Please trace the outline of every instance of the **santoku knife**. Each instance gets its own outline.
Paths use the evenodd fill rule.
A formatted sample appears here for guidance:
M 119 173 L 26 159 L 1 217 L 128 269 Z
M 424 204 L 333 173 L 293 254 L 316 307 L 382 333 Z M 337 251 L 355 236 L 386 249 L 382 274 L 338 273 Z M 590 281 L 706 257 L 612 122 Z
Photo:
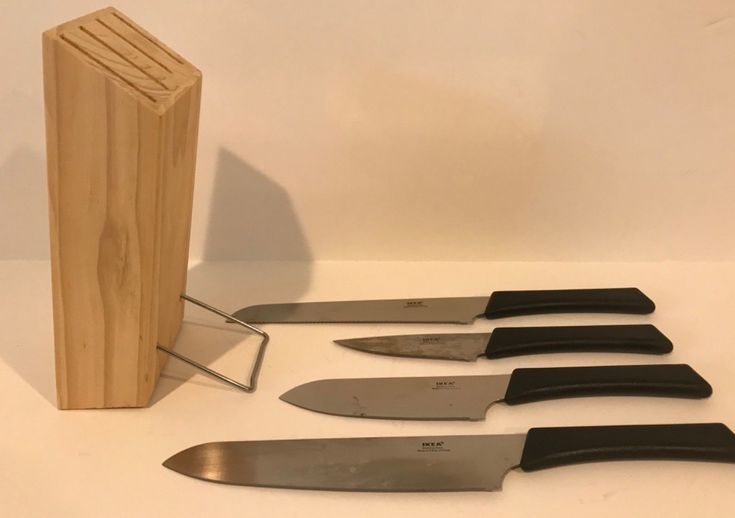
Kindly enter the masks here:
M 386 336 L 335 340 L 340 345 L 366 352 L 384 355 L 473 361 L 482 355 L 490 359 L 541 353 L 586 352 L 607 352 L 661 354 L 670 352 L 673 347 L 671 341 L 654 326 L 649 324 L 633 325 L 569 326 L 541 327 L 505 327 L 495 328 L 492 333 L 428 334 Z
M 314 302 L 258 305 L 242 308 L 234 313 L 235 317 L 245 322 L 258 323 L 422 323 L 470 323 L 477 317 L 481 315 L 488 319 L 529 314 L 572 312 L 646 314 L 654 311 L 655 304 L 637 288 L 606 288 L 600 289 L 540 290 L 530 291 L 496 291 L 489 297 L 466 297 L 326 302 Z
M 169 458 L 163 465 L 182 474 L 209 481 L 239 485 L 322 490 L 393 492 L 458 491 L 500 491 L 504 476 L 511 469 L 519 467 L 525 472 L 558 466 L 596 461 L 661 459 L 735 462 L 735 435 L 722 423 L 701 424 L 682 424 L 533 428 L 525 434 L 371 438 L 284 440 L 206 443 L 189 448 Z
M 484 420 L 487 408 L 499 400 L 511 405 L 550 399 L 587 396 L 658 396 L 688 398 L 705 398 L 712 394 L 711 386 L 687 364 L 674 365 L 640 365 L 550 368 L 517 368 L 509 375 L 340 379 L 318 380 L 298 386 L 283 394 L 280 398 L 294 405 L 318 412 L 343 416 L 390 419 L 444 420 Z

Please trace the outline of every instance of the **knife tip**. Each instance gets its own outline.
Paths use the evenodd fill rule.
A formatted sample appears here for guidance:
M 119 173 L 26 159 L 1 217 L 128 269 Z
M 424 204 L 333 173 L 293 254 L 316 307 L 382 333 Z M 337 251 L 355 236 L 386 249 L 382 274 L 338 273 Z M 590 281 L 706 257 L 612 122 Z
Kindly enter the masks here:
M 181 473 L 178 465 L 177 458 L 181 452 L 180 452 L 171 456 L 162 462 L 162 466 L 174 471 Z
M 196 478 L 203 478 L 200 465 L 202 459 L 207 458 L 209 452 L 213 449 L 217 449 L 217 443 L 207 443 L 198 445 L 192 446 L 176 453 L 162 462 L 162 466 L 180 474 Z
M 298 398 L 294 397 L 296 395 L 301 392 L 302 385 L 299 385 L 283 393 L 278 397 L 281 401 L 297 406 L 301 407 L 302 405 L 298 403 Z
M 356 343 L 359 340 L 355 339 L 339 339 L 337 340 L 333 340 L 334 343 L 343 346 L 351 348 L 354 348 Z

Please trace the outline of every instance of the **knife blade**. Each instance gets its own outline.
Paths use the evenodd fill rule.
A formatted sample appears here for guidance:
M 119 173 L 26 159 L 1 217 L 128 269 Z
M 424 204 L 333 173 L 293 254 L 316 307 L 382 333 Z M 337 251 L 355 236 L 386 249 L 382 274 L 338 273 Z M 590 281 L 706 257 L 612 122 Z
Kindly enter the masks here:
M 637 288 L 605 288 L 599 289 L 539 290 L 527 291 L 496 291 L 489 297 L 469 297 L 373 300 L 328 302 L 312 302 L 256 305 L 243 308 L 232 314 L 240 320 L 252 323 L 453 323 L 468 324 L 481 315 L 488 319 L 519 315 L 568 312 L 580 312 L 646 314 L 654 311 L 655 304 Z
M 389 419 L 435 420 L 483 420 L 490 405 L 501 401 L 511 405 L 558 398 L 593 396 L 653 396 L 687 398 L 704 398 L 711 395 L 713 389 L 696 371 L 686 364 L 660 365 L 638 365 L 548 368 L 518 368 L 508 375 L 334 379 L 318 380 L 297 386 L 280 396 L 281 400 L 312 411 L 341 416 Z
M 492 333 L 430 334 L 384 336 L 334 340 L 337 344 L 365 352 L 393 356 L 473 361 L 482 356 L 491 359 L 532 354 L 574 352 L 605 352 L 659 354 L 669 353 L 673 348 L 671 341 L 652 324 L 633 325 L 569 326 L 537 327 L 496 327 Z
M 641 425 L 534 428 L 523 434 L 369 438 L 351 438 L 218 442 L 197 445 L 177 453 L 164 462 L 164 466 L 187 476 L 219 483 L 250 486 L 345 491 L 403 492 L 452 491 L 492 491 L 501 489 L 504 476 L 510 470 L 518 467 L 525 472 L 578 463 L 618 460 L 683 460 L 735 462 L 735 434 L 722 423 Z

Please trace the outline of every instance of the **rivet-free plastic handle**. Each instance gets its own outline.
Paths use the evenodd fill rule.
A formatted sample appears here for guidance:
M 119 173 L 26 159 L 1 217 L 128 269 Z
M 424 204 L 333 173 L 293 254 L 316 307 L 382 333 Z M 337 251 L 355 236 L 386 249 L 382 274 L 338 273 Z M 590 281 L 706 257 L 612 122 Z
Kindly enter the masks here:
M 711 395 L 712 389 L 708 382 L 688 365 L 684 364 L 660 365 L 639 365 L 539 368 L 521 368 L 513 370 L 507 389 L 504 402 L 511 405 L 543 400 L 565 398 L 570 397 L 628 395 L 633 396 L 652 396 L 686 398 L 705 398 Z
M 569 326 L 543 327 L 508 327 L 496 328 L 492 333 L 485 354 L 489 358 L 496 358 L 545 353 L 586 352 L 604 352 L 627 353 L 662 354 L 671 352 L 673 347 L 671 341 L 654 326 L 649 324 L 633 325 Z
M 560 466 L 588 462 L 626 460 L 652 460 L 661 459 L 729 462 L 735 463 L 735 434 L 723 423 L 598 426 L 547 428 L 534 428 L 528 431 L 520 466 L 525 472 Z
M 578 312 L 641 314 L 652 313 L 655 309 L 655 304 L 637 288 L 605 288 L 600 289 L 539 290 L 529 291 L 495 291 L 490 297 L 484 316 L 489 319 L 521 315 L 534 314 Z

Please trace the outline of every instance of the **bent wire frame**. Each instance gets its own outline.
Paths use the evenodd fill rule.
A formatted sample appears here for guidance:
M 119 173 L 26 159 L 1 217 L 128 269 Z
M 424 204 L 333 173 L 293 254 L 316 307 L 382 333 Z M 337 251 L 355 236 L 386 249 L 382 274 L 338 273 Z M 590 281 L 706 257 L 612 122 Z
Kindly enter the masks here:
M 157 344 L 158 349 L 170 355 L 215 378 L 224 383 L 246 392 L 250 393 L 256 391 L 258 378 L 265 352 L 269 339 L 269 335 L 264 331 L 206 303 L 182 293 L 181 298 L 211 312 L 223 317 L 229 321 L 240 325 L 261 336 L 262 338 L 247 384 L 241 383 L 207 367 L 186 356 L 182 355 L 167 347 Z

